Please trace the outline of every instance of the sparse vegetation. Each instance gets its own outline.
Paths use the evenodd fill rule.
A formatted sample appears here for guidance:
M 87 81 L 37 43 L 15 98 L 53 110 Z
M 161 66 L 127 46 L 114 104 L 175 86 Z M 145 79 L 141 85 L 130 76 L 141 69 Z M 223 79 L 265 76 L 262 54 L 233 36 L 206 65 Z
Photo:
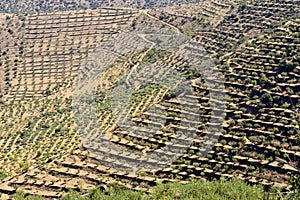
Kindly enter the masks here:
M 282 198 L 299 199 L 299 170 L 300 150 L 299 146 L 300 74 L 299 39 L 300 35 L 299 2 L 295 0 L 270 1 L 256 1 L 209 0 L 194 4 L 174 6 L 141 12 L 134 9 L 108 8 L 89 8 L 98 6 L 91 1 L 83 1 L 71 3 L 49 1 L 38 4 L 33 0 L 33 6 L 28 7 L 25 1 L 17 1 L 21 4 L 13 6 L 5 1 L 0 3 L 0 10 L 7 12 L 28 11 L 30 13 L 0 14 L 1 29 L 0 46 L 0 153 L 0 199 L 51 199 L 55 198 L 74 199 L 125 199 L 194 199 L 263 199 Z M 204 57 L 210 57 L 224 76 L 227 104 L 223 106 L 226 111 L 226 118 L 213 149 L 203 156 L 203 143 L 208 137 L 208 128 L 211 123 L 212 105 L 206 83 L 200 72 L 190 67 L 189 63 L 178 55 L 156 50 L 137 52 L 115 63 L 104 73 L 96 92 L 97 113 L 100 127 L 113 143 L 128 151 L 137 155 L 165 147 L 174 137 L 174 132 L 197 128 L 197 134 L 184 154 L 169 166 L 152 172 L 144 172 L 137 174 L 120 171 L 106 165 L 106 158 L 112 162 L 122 160 L 123 155 L 105 152 L 102 157 L 96 157 L 87 151 L 77 132 L 72 114 L 72 90 L 78 70 L 95 47 L 113 35 L 132 28 L 136 30 L 147 25 L 167 28 L 185 33 L 204 49 L 198 52 Z M 114 86 L 123 74 L 138 62 L 167 66 L 183 75 L 190 81 L 193 91 L 189 98 L 196 99 L 199 112 L 189 111 L 190 116 L 200 115 L 199 120 L 189 120 L 190 127 L 180 127 L 181 107 L 174 97 L 175 93 L 157 84 L 151 84 L 140 88 L 133 93 L 126 112 L 139 127 L 137 131 L 122 130 L 116 123 L 111 110 L 111 97 Z M 149 124 L 160 128 L 154 135 L 142 127 Z M 158 104 L 156 111 L 149 109 L 153 104 Z M 200 179 L 212 180 L 217 179 L 221 181 L 204 182 Z M 165 72 L 157 70 L 158 76 L 163 76 Z M 92 189 L 103 184 L 102 190 Z M 124 41 L 123 47 L 134 41 Z M 233 177 L 238 178 L 231 181 L 222 180 Z M 190 178 L 195 180 L 184 185 Z M 53 10 L 57 12 L 43 12 Z M 112 185 L 117 182 L 121 185 Z

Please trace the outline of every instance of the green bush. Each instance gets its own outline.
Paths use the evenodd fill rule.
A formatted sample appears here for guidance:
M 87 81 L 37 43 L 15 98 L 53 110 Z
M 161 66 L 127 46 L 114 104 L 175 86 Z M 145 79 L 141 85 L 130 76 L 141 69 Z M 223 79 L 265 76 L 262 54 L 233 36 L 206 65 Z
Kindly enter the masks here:
M 178 199 L 189 200 L 193 199 L 202 200 L 233 200 L 231 199 L 240 200 L 255 200 L 275 198 L 265 193 L 261 185 L 249 185 L 243 181 L 235 178 L 227 181 L 223 179 L 215 181 L 192 180 L 186 184 L 182 184 L 178 182 L 165 184 L 160 184 L 154 187 L 153 188 L 153 193 L 149 194 L 128 189 L 126 187 L 116 184 L 109 184 L 105 190 L 101 190 L 97 188 L 89 191 L 86 195 L 82 196 L 77 192 L 72 190 L 65 196 L 61 199 L 66 200 L 105 200 L 169 200 Z M 20 191 L 12 197 L 15 200 L 39 200 L 43 198 L 26 196 L 24 192 Z

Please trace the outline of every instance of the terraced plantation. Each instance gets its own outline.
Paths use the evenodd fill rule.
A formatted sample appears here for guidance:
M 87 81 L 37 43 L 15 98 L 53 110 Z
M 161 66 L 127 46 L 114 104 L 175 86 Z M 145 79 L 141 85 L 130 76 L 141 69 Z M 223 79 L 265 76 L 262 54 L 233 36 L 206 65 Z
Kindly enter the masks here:
M 48 199 L 60 199 L 72 189 L 83 195 L 96 186 L 105 192 L 110 184 L 117 183 L 135 191 L 141 191 L 149 194 L 156 192 L 161 183 L 178 182 L 185 185 L 192 179 L 207 180 L 236 178 L 252 185 L 258 185 L 267 192 L 275 186 L 286 192 L 297 192 L 297 183 L 289 184 L 291 175 L 298 181 L 300 176 L 300 101 L 300 30 L 300 0 L 260 1 L 207 0 L 202 2 L 142 10 L 112 7 L 58 11 L 45 13 L 1 14 L 0 59 L 1 92 L 0 123 L 0 199 L 9 199 L 18 192 L 23 191 L 27 194 Z M 96 99 L 97 122 L 106 140 L 125 152 L 121 153 L 99 145 L 99 138 L 90 138 L 89 142 L 83 141 L 76 125 L 72 108 L 73 94 L 77 79 L 87 61 L 96 52 L 96 48 L 119 34 L 150 27 L 177 35 L 184 34 L 199 48 L 190 48 L 205 61 L 212 61 L 210 67 L 219 71 L 222 76 L 219 80 L 215 76 L 207 78 L 181 55 L 148 47 L 127 55 L 123 55 L 106 70 L 97 81 Z M 129 106 L 115 116 L 112 110 L 114 89 L 125 74 L 125 84 L 134 85 L 135 81 L 155 77 L 166 79 L 173 70 L 189 81 L 192 90 L 183 101 L 179 101 L 169 88 L 155 83 L 143 86 L 134 91 L 128 102 Z M 189 142 L 189 146 L 180 157 L 170 164 L 151 171 L 131 172 L 128 161 L 147 153 L 167 147 L 181 149 L 180 145 L 174 144 L 174 139 L 183 143 Z M 226 93 L 226 103 L 214 111 L 213 106 L 222 102 L 212 102 L 210 93 Z M 126 33 L 119 45 L 121 50 L 142 44 L 139 39 L 126 39 Z M 178 133 L 188 132 L 195 129 L 196 136 L 187 141 L 186 137 L 178 137 Z M 130 116 L 134 125 L 120 126 L 124 116 Z M 209 152 L 204 151 L 208 140 L 214 143 Z M 197 110 L 184 110 L 183 106 L 194 106 Z M 188 119 L 182 124 L 182 112 Z M 171 154 L 163 152 L 162 157 L 169 158 Z M 220 89 L 209 88 L 209 82 Z M 157 131 L 151 131 L 147 126 L 156 127 Z M 209 138 L 212 130 L 217 138 Z M 149 38 L 142 36 L 141 40 L 149 42 Z M 156 66 L 152 71 L 145 66 Z M 173 193 L 177 198 L 184 197 Z

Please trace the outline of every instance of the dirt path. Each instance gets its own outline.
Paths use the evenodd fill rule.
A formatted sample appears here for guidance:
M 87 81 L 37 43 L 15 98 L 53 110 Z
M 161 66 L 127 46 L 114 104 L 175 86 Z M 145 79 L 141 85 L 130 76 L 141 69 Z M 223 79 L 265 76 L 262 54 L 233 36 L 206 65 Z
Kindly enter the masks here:
M 173 29 L 177 32 L 177 35 L 181 34 L 181 31 L 176 27 L 168 23 L 157 18 L 153 16 L 148 13 L 150 11 L 148 10 L 142 10 L 144 11 L 140 11 L 149 17 L 162 23 L 168 26 Z

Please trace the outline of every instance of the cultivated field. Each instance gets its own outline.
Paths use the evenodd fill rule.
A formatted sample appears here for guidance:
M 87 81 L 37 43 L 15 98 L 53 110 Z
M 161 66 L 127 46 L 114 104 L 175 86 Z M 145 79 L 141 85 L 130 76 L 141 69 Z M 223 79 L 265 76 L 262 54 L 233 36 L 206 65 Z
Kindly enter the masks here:
M 114 8 L 102 8 L 32 14 L 1 14 L 0 20 L 2 24 L 0 40 L 1 54 L 1 65 L 0 72 L 1 80 L 0 135 L 0 199 L 7 199 L 21 189 L 32 195 L 38 195 L 48 198 L 60 198 L 72 189 L 83 194 L 96 186 L 104 188 L 107 183 L 117 182 L 131 189 L 150 192 L 159 183 L 178 181 L 185 183 L 191 178 L 201 179 L 226 178 L 236 177 L 247 182 L 261 184 L 267 188 L 275 185 L 287 191 L 289 174 L 300 175 L 299 123 L 300 95 L 300 31 L 299 0 L 263 1 L 253 1 L 209 0 L 203 2 L 150 10 L 141 10 Z M 105 150 L 100 156 L 88 152 L 86 148 L 98 148 L 95 143 L 83 144 L 74 124 L 72 112 L 72 90 L 80 67 L 97 46 L 113 35 L 130 30 L 147 26 L 160 27 L 176 33 L 181 32 L 187 35 L 195 42 L 205 49 L 203 57 L 207 56 L 214 61 L 213 65 L 223 74 L 227 103 L 224 107 L 226 115 L 218 140 L 208 155 L 203 156 L 203 143 L 208 139 L 208 128 L 215 125 L 211 123 L 212 108 L 206 83 L 199 72 L 190 67 L 188 62 L 175 54 L 154 50 L 140 51 L 112 64 L 104 73 L 97 88 L 97 111 L 99 125 L 110 141 L 121 148 L 137 155 L 164 147 L 174 138 L 174 133 L 179 130 L 189 130 L 190 127 L 180 127 L 180 106 L 167 88 L 154 84 L 138 89 L 132 97 L 127 113 L 141 128 L 137 131 L 128 131 L 120 128 L 110 109 L 112 92 L 116 83 L 125 72 L 131 70 L 136 63 L 168 66 L 156 72 L 162 77 L 169 69 L 175 70 L 188 79 L 193 89 L 193 94 L 189 96 L 196 104 L 199 109 L 198 113 L 186 112 L 191 116 L 200 115 L 199 121 L 188 121 L 197 130 L 197 134 L 184 154 L 169 166 L 151 172 L 133 173 L 108 164 L 127 166 L 121 162 L 127 155 L 110 153 L 108 158 Z M 154 135 L 142 127 L 149 124 L 161 128 Z M 120 46 L 125 46 L 138 41 L 124 41 Z M 155 113 L 148 108 L 157 103 Z M 214 121 L 221 122 L 217 116 Z

